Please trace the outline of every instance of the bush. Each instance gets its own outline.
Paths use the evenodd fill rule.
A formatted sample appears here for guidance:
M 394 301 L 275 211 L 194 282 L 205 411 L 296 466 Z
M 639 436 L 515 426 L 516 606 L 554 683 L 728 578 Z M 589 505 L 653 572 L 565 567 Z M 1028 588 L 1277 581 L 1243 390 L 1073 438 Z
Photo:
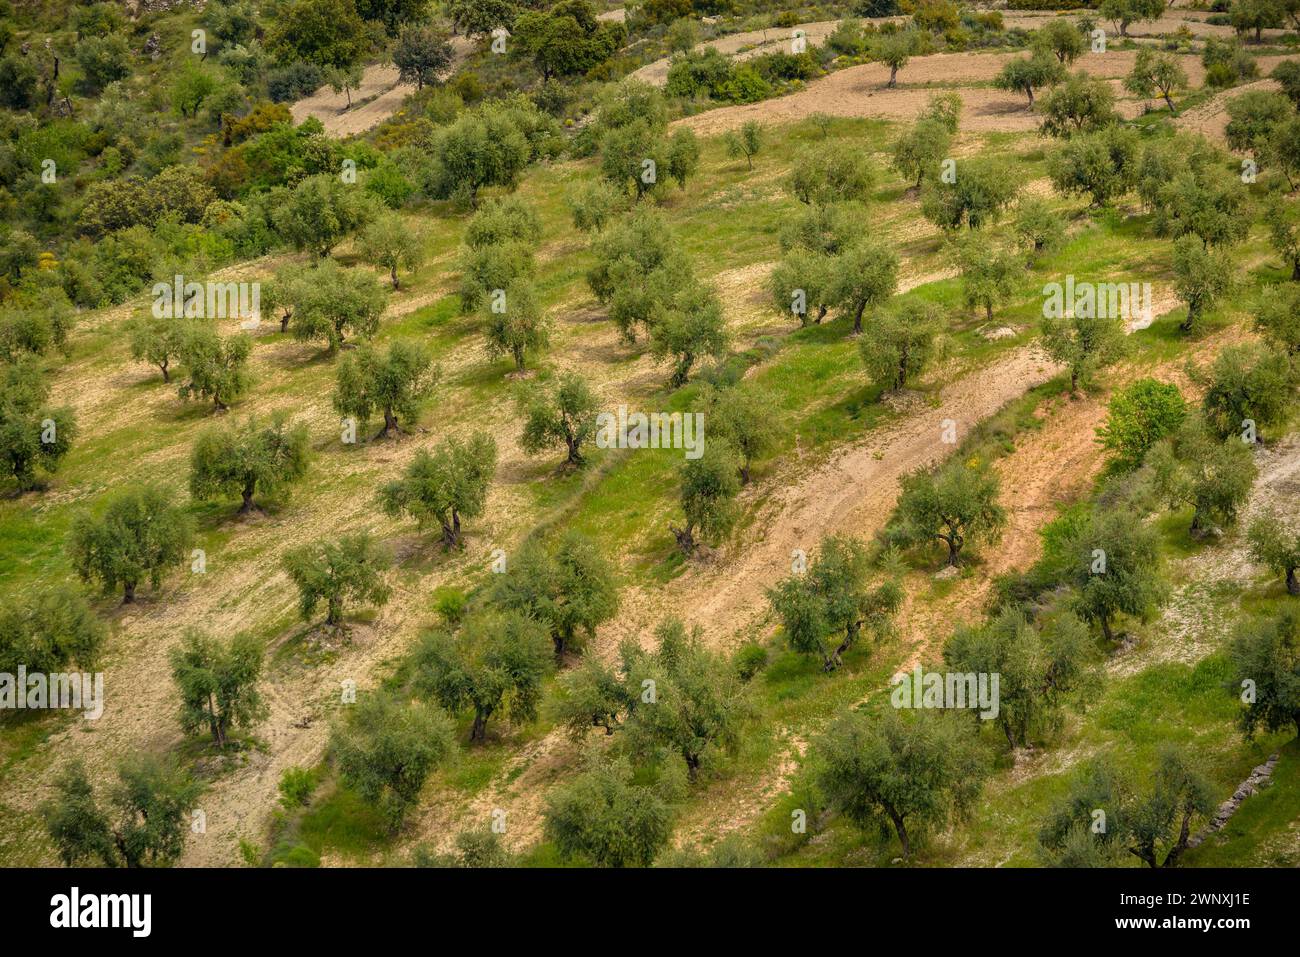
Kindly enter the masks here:
M 735 654 L 735 667 L 738 675 L 743 682 L 750 682 L 768 664 L 768 653 L 765 647 L 756 643 L 752 643 L 742 646 Z
M 316 784 L 316 776 L 311 770 L 297 767 L 290 767 L 285 769 L 279 783 L 280 801 L 283 807 L 288 810 L 307 805 Z
M 300 99 L 314 92 L 323 84 L 323 74 L 320 67 L 313 63 L 299 60 L 283 68 L 270 71 L 267 77 L 267 89 L 272 102 L 279 103 Z

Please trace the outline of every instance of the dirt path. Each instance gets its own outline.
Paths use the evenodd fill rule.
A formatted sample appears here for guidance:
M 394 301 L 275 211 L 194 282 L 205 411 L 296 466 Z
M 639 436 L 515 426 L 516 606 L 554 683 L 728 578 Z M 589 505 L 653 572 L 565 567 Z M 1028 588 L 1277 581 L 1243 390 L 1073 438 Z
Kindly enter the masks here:
M 1184 131 L 1200 134 L 1218 145 L 1226 146 L 1226 128 L 1229 121 L 1227 106 L 1232 100 L 1248 91 L 1261 90 L 1280 90 L 1279 84 L 1270 79 L 1264 79 L 1226 90 L 1216 95 L 1208 102 L 1183 113 L 1173 121 L 1175 126 Z M 1261 58 L 1261 72 L 1267 74 L 1276 61 L 1284 58 Z
M 765 482 L 771 494 L 759 506 L 752 533 L 728 548 L 714 563 L 699 566 L 659 588 L 634 587 L 624 590 L 619 620 L 600 630 L 594 651 L 609 658 L 623 638 L 644 639 L 665 616 L 678 615 L 690 626 L 699 627 L 709 644 L 729 648 L 763 628 L 767 614 L 765 591 L 788 573 L 794 548 L 813 553 L 823 535 L 842 533 L 870 539 L 892 512 L 901 476 L 950 454 L 952 447 L 941 440 L 946 419 L 955 421 L 959 440 L 972 426 L 1056 371 L 1032 346 L 1024 346 L 948 385 L 936 405 L 871 434 L 811 468 L 801 465 L 797 454 L 780 475 Z M 429 841 L 446 847 L 456 832 L 466 827 L 483 826 L 495 808 L 507 811 L 507 844 L 519 850 L 540 837 L 542 800 L 550 784 L 577 761 L 579 748 L 556 730 L 515 757 L 462 815 L 435 799 L 425 805 L 412 842 Z M 770 789 L 765 783 L 751 798 L 752 808 L 760 810 Z
M 406 98 L 415 91 L 415 84 L 400 82 L 397 68 L 390 63 L 371 65 L 365 69 L 361 86 L 350 95 L 354 106 L 349 109 L 347 94 L 333 92 L 327 85 L 291 106 L 294 123 L 300 123 L 311 115 L 321 120 L 329 136 L 343 138 L 367 131 L 382 122 L 398 110 Z M 474 43 L 462 36 L 453 36 L 450 41 L 453 48 L 453 59 L 444 76 L 450 76 L 474 48 Z

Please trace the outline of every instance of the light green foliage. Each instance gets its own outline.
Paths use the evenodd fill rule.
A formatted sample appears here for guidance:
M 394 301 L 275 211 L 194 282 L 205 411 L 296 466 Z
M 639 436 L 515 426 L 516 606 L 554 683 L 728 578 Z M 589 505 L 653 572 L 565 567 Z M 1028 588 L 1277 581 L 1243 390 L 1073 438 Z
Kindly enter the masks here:
M 817 784 L 831 806 L 861 828 L 893 828 L 900 842 L 904 859 L 910 857 L 912 837 L 920 827 L 940 827 L 970 811 L 980 792 L 989 767 L 969 726 L 954 716 L 924 711 L 903 713 L 888 709 L 873 717 L 857 711 L 845 712 L 814 745 Z
M 903 478 L 898 507 L 901 531 L 905 540 L 918 544 L 941 540 L 948 549 L 947 563 L 956 566 L 962 549 L 970 542 L 997 542 L 1007 519 L 1006 512 L 998 503 L 1000 483 L 996 474 L 983 461 L 951 459 L 938 466 L 915 472 Z
M 512 724 L 520 725 L 536 719 L 543 680 L 553 663 L 549 637 L 544 623 L 518 613 L 501 614 L 489 611 L 470 615 L 454 633 L 439 630 L 426 633 L 417 644 L 413 659 L 416 692 L 432 697 L 453 716 L 468 709 L 474 713 L 470 741 L 485 742 L 488 720 L 496 714 L 507 713 Z
M 320 602 L 324 602 L 327 609 L 325 624 L 333 627 L 343 623 L 345 605 L 358 602 L 384 605 L 392 592 L 382 577 L 389 564 L 388 555 L 365 533 L 340 536 L 336 541 L 324 540 L 291 549 L 285 553 L 282 564 L 299 592 L 301 618 L 309 622 Z
M 399 829 L 407 812 L 416 802 L 425 781 L 432 770 L 448 761 L 456 752 L 453 723 L 443 712 L 429 705 L 405 701 L 383 692 L 371 692 L 360 699 L 348 719 L 335 725 L 330 738 L 330 753 L 345 784 L 355 790 L 366 800 L 379 806 L 392 832 Z
M 383 415 L 384 425 L 378 437 L 385 438 L 402 430 L 401 421 L 409 422 L 417 417 L 421 403 L 429 396 L 438 378 L 438 370 L 433 368 L 430 356 L 420 345 L 404 340 L 395 340 L 384 353 L 365 343 L 354 353 L 345 355 L 338 365 L 333 405 L 340 415 L 354 418 L 363 425 L 377 412 Z
M 225 748 L 231 727 L 251 727 L 268 712 L 256 687 L 262 673 L 263 655 L 261 644 L 250 635 L 240 634 L 224 644 L 197 630 L 190 629 L 170 657 L 173 677 L 181 699 L 180 719 L 182 728 L 188 735 L 206 728 L 217 746 Z
M 583 379 L 573 372 L 562 375 L 554 389 L 535 389 L 524 400 L 525 422 L 520 444 L 528 454 L 536 454 L 561 442 L 566 450 L 566 464 L 579 467 L 585 462 L 581 447 L 594 435 L 596 428 L 597 399 Z
M 831 536 L 822 540 L 817 557 L 805 570 L 796 570 L 768 592 L 768 600 L 781 622 L 785 639 L 793 650 L 806 654 L 815 654 L 822 660 L 823 670 L 832 671 L 841 665 L 843 656 L 865 632 L 876 640 L 892 635 L 895 617 L 904 596 L 897 582 L 887 580 L 873 586 L 870 582 L 870 559 L 863 545 L 855 539 Z
M 103 510 L 96 515 L 82 513 L 74 518 L 68 541 L 68 554 L 76 571 L 85 581 L 98 580 L 107 594 L 122 586 L 125 604 L 134 601 L 137 586 L 146 579 L 157 589 L 166 570 L 181 564 L 188 557 L 193 533 L 189 516 L 173 503 L 169 494 L 155 486 L 133 486 L 112 494 Z
M 594 636 L 597 628 L 614 617 L 619 605 L 616 570 L 592 540 L 576 530 L 568 530 L 553 545 L 532 538 L 508 561 L 506 570 L 496 580 L 491 592 L 492 602 L 496 607 L 526 615 L 547 624 L 558 660 Z
M 497 453 L 495 441 L 486 433 L 478 431 L 464 440 L 453 437 L 443 440 L 432 453 L 422 448 L 413 458 L 401 478 L 380 487 L 380 500 L 385 513 L 391 516 L 410 515 L 422 531 L 436 523 L 441 528 L 443 544 L 447 549 L 462 547 L 461 518 L 475 519 L 483 513 L 489 485 L 495 469 Z
M 190 492 L 198 500 L 238 494 L 242 496 L 241 514 L 254 509 L 254 496 L 257 492 L 277 494 L 305 474 L 310 457 L 308 432 L 305 424 L 291 425 L 283 412 L 274 414 L 265 425 L 253 417 L 236 427 L 233 423 L 211 426 L 200 433 L 191 454 Z

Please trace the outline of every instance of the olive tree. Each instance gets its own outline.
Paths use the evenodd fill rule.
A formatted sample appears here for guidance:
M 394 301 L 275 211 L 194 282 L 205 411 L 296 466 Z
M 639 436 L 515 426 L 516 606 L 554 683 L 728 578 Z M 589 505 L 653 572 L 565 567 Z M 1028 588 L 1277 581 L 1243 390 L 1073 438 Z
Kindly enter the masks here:
M 571 528 L 551 544 L 532 538 L 507 562 L 505 571 L 497 576 L 490 593 L 493 606 L 525 615 L 544 623 L 549 630 L 557 659 L 562 660 L 566 654 L 594 636 L 598 627 L 613 618 L 619 606 L 616 570 L 591 539 Z
M 859 355 L 870 380 L 884 391 L 900 391 L 924 370 L 936 353 L 939 345 L 938 339 L 942 325 L 939 309 L 931 304 L 910 300 L 899 308 L 883 314 L 867 327 L 858 342 Z
M 443 441 L 431 452 L 421 449 L 411 461 L 402 477 L 380 488 L 380 500 L 385 513 L 394 517 L 406 514 L 414 518 L 422 531 L 436 523 L 441 530 L 444 547 L 448 549 L 462 547 L 461 520 L 477 518 L 483 513 L 489 485 L 496 466 L 497 451 L 495 442 L 487 433 L 478 432 L 463 440 L 453 437 Z
M 329 354 L 337 352 L 350 334 L 369 340 L 376 333 L 386 303 L 383 289 L 372 272 L 354 268 L 342 268 L 330 258 L 303 275 L 293 288 L 297 296 L 291 320 L 291 327 L 295 339 L 302 342 L 325 340 Z
M 1195 378 L 1205 389 L 1202 404 L 1203 418 L 1219 437 L 1246 435 L 1260 441 L 1261 428 L 1282 423 L 1286 419 L 1294 392 L 1294 378 L 1289 357 L 1259 344 L 1228 346 L 1220 351 L 1206 374 L 1197 373 Z
M 1251 739 L 1260 730 L 1272 733 L 1292 726 L 1300 736 L 1300 620 L 1293 609 L 1289 608 L 1276 615 L 1244 621 L 1238 628 L 1229 646 L 1229 654 L 1234 673 L 1233 691 L 1237 691 L 1245 707 L 1240 712 L 1239 721 L 1243 731 Z
M 239 634 L 224 644 L 195 629 L 188 629 L 180 646 L 171 652 L 172 675 L 181 699 L 180 717 L 182 728 L 187 734 L 206 729 L 219 749 L 226 747 L 231 727 L 249 727 L 266 715 L 266 709 L 257 686 L 263 668 L 263 649 L 261 643 L 250 634 Z
M 749 484 L 753 462 L 776 449 L 779 432 L 779 423 L 766 396 L 759 389 L 743 384 L 725 388 L 708 388 L 703 395 L 703 412 L 710 434 L 729 444 L 735 451 L 739 459 L 739 473 L 742 484 Z
M 892 167 L 918 189 L 927 175 L 934 175 L 940 168 L 941 161 L 949 156 L 952 134 L 941 121 L 933 119 L 920 119 L 898 137 L 895 143 L 892 154 Z
M 871 56 L 889 67 L 890 75 L 886 87 L 891 88 L 896 87 L 898 71 L 906 66 L 911 56 L 918 51 L 920 44 L 917 31 L 904 29 L 889 33 L 881 32 L 876 35 L 869 47 Z
M 943 648 L 943 664 L 950 674 L 999 675 L 996 717 L 978 711 L 979 702 L 968 697 L 965 705 L 977 719 L 996 721 L 1012 751 L 1061 730 L 1064 706 L 1069 703 L 1083 704 L 1079 699 L 1096 689 L 1100 677 L 1095 654 L 1086 626 L 1077 618 L 1066 614 L 1048 623 L 1031 624 L 1023 610 L 1009 607 L 981 626 L 959 627 Z M 914 701 L 923 691 L 919 688 L 909 688 Z
M 633 782 L 633 770 L 627 760 L 595 758 L 583 772 L 548 792 L 543 813 L 543 835 L 565 856 L 603 867 L 648 867 L 667 844 L 671 834 L 672 813 L 667 803 L 654 787 Z
M 156 486 L 130 486 L 111 495 L 103 509 L 95 514 L 84 512 L 74 517 L 68 541 L 68 553 L 74 568 L 84 581 L 98 580 L 106 593 L 122 587 L 124 604 L 134 602 L 139 583 L 146 579 L 157 589 L 166 570 L 181 564 L 189 555 L 193 532 L 190 517 L 173 502 L 170 494 Z
M 435 700 L 453 716 L 468 709 L 474 713 L 470 741 L 485 742 L 488 721 L 494 714 L 507 713 L 513 725 L 535 720 L 542 691 L 542 681 L 552 664 L 552 648 L 546 626 L 538 620 L 515 612 L 503 614 L 489 611 L 470 615 L 454 633 L 438 630 L 426 633 L 417 644 L 413 659 L 415 690 Z
M 669 301 L 658 305 L 650 323 L 650 352 L 657 360 L 668 360 L 673 364 L 668 382 L 669 388 L 678 388 L 686 383 L 697 361 L 704 356 L 718 358 L 724 355 L 729 339 L 720 300 L 712 288 L 696 281 L 681 286 Z
M 1115 95 L 1109 83 L 1103 79 L 1090 77 L 1084 70 L 1072 74 L 1042 99 L 1040 106 L 1044 118 L 1040 128 L 1043 133 L 1050 136 L 1065 138 L 1102 129 L 1115 123 L 1119 117 L 1115 110 Z
M 50 385 L 37 360 L 29 358 L 0 366 L 0 457 L 6 474 L 14 479 L 20 492 L 36 486 L 38 470 L 53 474 L 70 450 L 77 433 L 76 419 L 71 409 L 49 405 Z
M 863 316 L 868 308 L 878 308 L 890 299 L 897 290 L 899 262 L 897 255 L 881 243 L 867 238 L 850 247 L 834 261 L 829 282 L 828 301 L 845 315 L 853 317 L 853 335 L 861 333 Z
M 1221 440 L 1210 432 L 1202 421 L 1189 417 L 1175 434 L 1155 444 L 1148 456 L 1156 491 L 1173 508 L 1192 507 L 1193 513 L 1190 530 L 1193 535 L 1204 535 L 1214 528 L 1232 525 L 1248 497 L 1257 473 L 1251 446 L 1236 436 Z
M 1287 592 L 1291 595 L 1300 595 L 1300 580 L 1297 576 L 1297 570 L 1300 566 L 1300 535 L 1286 528 L 1278 515 L 1271 512 L 1260 515 L 1251 522 L 1248 531 L 1248 540 L 1252 558 L 1273 572 L 1284 576 Z
M 304 621 L 310 621 L 319 605 L 324 602 L 327 610 L 325 624 L 333 627 L 343 623 L 345 604 L 359 602 L 384 605 L 392 592 L 384 580 L 384 574 L 389 564 L 388 557 L 365 532 L 340 536 L 336 541 L 324 540 L 291 549 L 284 554 L 282 565 L 299 591 L 300 615 Z
M 353 789 L 365 800 L 378 806 L 392 831 L 399 830 L 407 812 L 416 802 L 429 773 L 454 755 L 456 748 L 454 729 L 451 719 L 437 708 L 421 703 L 405 701 L 384 692 L 373 692 L 360 698 L 348 719 L 337 723 L 331 731 L 329 751 L 344 784 Z
M 1086 315 L 1094 310 L 1077 308 L 1069 311 L 1074 315 L 1044 317 L 1042 328 L 1042 345 L 1049 358 L 1067 368 L 1070 378 L 1070 393 L 1076 396 L 1080 387 L 1089 385 L 1096 371 L 1114 362 L 1124 354 L 1126 344 L 1124 320 L 1120 316 L 1098 315 Z M 1094 311 L 1105 312 L 1109 310 L 1101 309 Z
M 1066 581 L 1075 588 L 1071 606 L 1084 621 L 1097 623 L 1108 642 L 1116 639 L 1112 626 L 1116 616 L 1123 614 L 1146 620 L 1168 599 L 1168 587 L 1162 576 L 1159 545 L 1155 531 L 1130 515 L 1117 511 L 1096 510 L 1071 533 L 1062 547 L 1067 559 L 1065 569 Z
M 527 454 L 536 454 L 561 443 L 566 451 L 566 465 L 577 467 L 585 463 L 581 447 L 596 433 L 597 399 L 585 381 L 575 373 L 562 374 L 554 389 L 538 388 L 527 395 L 523 403 L 525 418 L 521 444 Z
M 624 698 L 631 703 L 622 726 L 634 754 L 652 756 L 663 748 L 682 757 L 691 781 L 719 753 L 737 748 L 740 738 L 740 725 L 747 712 L 744 688 L 727 658 L 705 646 L 697 632 L 689 632 L 678 619 L 668 619 L 655 630 L 656 646 L 648 651 L 632 640 L 621 646 Z
M 54 796 L 39 807 L 45 828 L 62 862 L 70 867 L 96 860 L 108 867 L 170 866 L 181 854 L 191 810 L 203 787 L 171 759 L 160 759 L 147 754 L 135 754 L 120 761 L 117 767 L 118 782 L 108 796 L 107 807 L 102 807 L 80 761 L 71 761 L 54 779 Z
M 203 326 L 197 326 L 190 328 L 182 341 L 180 357 L 185 369 L 185 380 L 177 390 L 183 399 L 211 399 L 216 412 L 226 411 L 231 404 L 244 396 L 250 385 L 250 375 L 247 369 L 247 363 L 253 346 L 248 336 L 240 334 L 223 338 L 210 328 Z
M 796 156 L 787 184 L 789 189 L 802 203 L 819 205 L 849 201 L 868 201 L 875 184 L 875 169 L 861 151 L 846 143 L 833 143 L 826 146 L 805 149 Z
M 923 216 L 945 231 L 955 231 L 965 226 L 971 229 L 978 229 L 988 224 L 995 223 L 1017 195 L 1020 187 L 1014 178 L 1007 176 L 1001 165 L 990 160 L 977 159 L 957 161 L 952 177 L 932 177 L 925 180 L 921 196 Z
M 363 229 L 360 238 L 360 250 L 366 259 L 389 270 L 392 289 L 400 288 L 398 268 L 413 269 L 424 259 L 424 248 L 421 233 L 395 213 L 387 213 L 380 216 Z
M 1082 133 L 1071 138 L 1049 157 L 1049 173 L 1054 189 L 1063 194 L 1078 194 L 1090 197 L 1092 206 L 1100 208 L 1131 191 L 1137 184 L 1141 153 L 1136 130 L 1126 127 L 1113 126 L 1091 133 Z
M 47 585 L 23 590 L 0 607 L 0 674 L 16 675 L 20 665 L 30 673 L 51 673 L 65 670 L 72 662 L 84 671 L 95 662 L 107 634 L 107 628 L 95 615 L 80 590 L 66 585 Z
M 841 666 L 843 655 L 853 646 L 864 631 L 876 638 L 883 638 L 892 633 L 894 617 L 901 605 L 903 596 L 898 584 L 888 580 L 873 586 L 870 582 L 870 559 L 862 543 L 854 539 L 831 536 L 822 540 L 817 556 L 805 570 L 797 570 L 767 592 L 768 600 L 781 622 L 785 639 L 793 650 L 806 654 L 816 654 L 822 661 L 823 670 L 829 672 Z
M 988 772 L 987 763 L 970 728 L 952 716 L 932 712 L 889 709 L 875 717 L 851 710 L 840 716 L 814 745 L 817 784 L 831 806 L 858 827 L 892 827 L 898 838 L 905 859 L 911 856 L 912 838 L 920 826 L 942 826 L 972 809 Z
M 132 358 L 157 367 L 161 372 L 164 383 L 170 383 L 171 364 L 181 361 L 185 339 L 191 330 L 191 323 L 185 320 L 169 318 L 155 318 L 151 316 L 133 319 L 128 325 L 129 344 Z
M 303 476 L 309 461 L 309 436 L 305 424 L 291 425 L 283 413 L 276 413 L 266 424 L 252 418 L 237 426 L 232 423 L 212 426 L 200 433 L 191 453 L 190 492 L 195 499 L 202 500 L 237 494 L 242 496 L 241 515 L 255 509 L 254 496 L 257 492 L 275 494 Z
M 1034 106 L 1034 89 L 1055 84 L 1064 78 L 1066 72 L 1062 64 L 1052 53 L 1045 51 L 1034 51 L 1030 56 L 1008 60 L 994 81 L 996 87 L 1010 91 L 1023 93 L 1027 96 L 1029 109 Z
M 952 254 L 961 272 L 963 294 L 966 305 L 973 310 L 983 306 L 986 321 L 992 321 L 994 310 L 1014 293 L 1017 280 L 1025 270 L 1023 259 L 1011 250 L 994 246 L 972 235 L 952 246 Z
M 485 326 L 488 356 L 493 359 L 507 354 L 513 360 L 517 373 L 525 370 L 528 355 L 545 347 L 549 342 L 550 321 L 538 302 L 535 291 L 530 283 L 516 280 L 493 296 L 485 309 Z
M 1171 53 L 1156 50 L 1142 45 L 1138 50 L 1133 69 L 1125 79 L 1125 88 L 1139 97 L 1149 98 L 1158 93 L 1165 101 L 1172 115 L 1177 116 L 1177 111 L 1172 98 L 1173 94 L 1187 86 L 1188 78 L 1177 58 Z
M 395 340 L 384 353 L 366 343 L 353 354 L 345 355 L 338 365 L 333 403 L 335 409 L 343 416 L 352 417 L 364 425 L 376 411 L 383 415 L 384 426 L 375 438 L 387 438 L 403 431 L 401 422 L 415 420 L 421 404 L 428 397 L 437 381 L 438 372 L 426 350 L 419 345 L 403 340 Z
M 965 545 L 973 541 L 994 542 L 999 538 L 1007 518 L 1005 510 L 998 503 L 1001 482 L 985 461 L 953 458 L 935 467 L 921 469 L 903 478 L 897 507 L 899 528 L 904 540 L 919 544 L 939 540 L 947 546 L 947 565 L 955 566 Z
M 1232 263 L 1222 251 L 1209 248 L 1194 235 L 1187 235 L 1175 240 L 1173 253 L 1174 293 L 1186 308 L 1186 314 L 1178 329 L 1184 332 L 1195 333 L 1201 328 L 1205 315 L 1232 286 Z
M 739 464 L 735 452 L 725 443 L 707 443 L 704 452 L 697 458 L 685 460 L 681 468 L 680 502 L 684 517 L 682 526 L 669 525 L 679 547 L 687 557 L 694 555 L 699 547 L 697 535 L 716 541 L 730 530 L 736 518 L 734 500 L 740 489 Z

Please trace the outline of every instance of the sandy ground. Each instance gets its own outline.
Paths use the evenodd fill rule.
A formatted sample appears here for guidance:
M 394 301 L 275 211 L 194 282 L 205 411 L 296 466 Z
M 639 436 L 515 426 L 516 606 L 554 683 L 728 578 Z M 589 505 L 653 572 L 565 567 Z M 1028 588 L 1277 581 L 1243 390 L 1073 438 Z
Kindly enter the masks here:
M 757 103 L 716 108 L 675 122 L 702 135 L 713 135 L 733 129 L 750 120 L 776 124 L 800 121 L 817 112 L 840 117 L 877 117 L 894 120 L 912 120 L 935 93 L 953 90 L 962 96 L 961 128 L 973 132 L 1005 131 L 1022 132 L 1037 129 L 1041 116 L 1028 108 L 1025 97 L 978 84 L 989 84 L 1007 61 L 1024 55 L 1019 52 L 992 54 L 938 54 L 913 60 L 899 74 L 899 87 L 887 89 L 888 67 L 873 62 L 838 71 L 809 83 L 804 89 L 786 96 Z M 1087 53 L 1074 66 L 1110 82 L 1116 93 L 1119 111 L 1128 119 L 1140 114 L 1145 102 L 1131 98 L 1122 88 L 1122 78 L 1132 70 L 1136 51 L 1109 51 L 1102 54 Z M 1182 56 L 1182 65 L 1193 86 L 1201 84 L 1205 72 L 1197 56 Z M 1285 57 L 1262 57 L 1258 63 L 1265 74 Z M 1207 129 L 1221 131 L 1227 119 L 1205 122 Z M 1222 102 L 1246 87 L 1242 87 L 1217 98 Z
M 311 115 L 320 119 L 329 135 L 342 138 L 366 131 L 381 123 L 399 109 L 407 96 L 415 91 L 415 84 L 400 82 L 397 68 L 390 63 L 370 65 L 364 72 L 361 87 L 351 94 L 353 105 L 349 110 L 347 94 L 334 92 L 327 86 L 292 105 L 291 110 L 295 123 L 300 123 Z M 472 42 L 463 36 L 451 37 L 453 60 L 446 75 L 451 75 L 473 48 Z
M 801 31 L 810 45 L 820 45 L 831 35 L 842 21 L 830 20 L 802 23 L 790 28 L 775 28 L 732 34 L 698 44 L 696 50 L 711 47 L 739 61 L 784 48 L 788 51 L 794 36 Z M 1206 12 L 1175 10 L 1154 21 L 1131 24 L 1128 29 L 1128 36 L 1136 39 L 1160 37 L 1187 28 L 1194 37 L 1226 37 L 1236 34 L 1231 27 L 1205 23 Z M 1030 30 L 1039 29 L 1048 21 L 1059 17 L 1072 21 L 1079 19 L 1079 14 L 1058 14 L 1047 12 L 1008 13 L 1003 11 L 1004 27 Z M 659 86 L 666 84 L 671 56 L 643 66 L 631 75 L 638 79 Z M 1117 38 L 1116 28 L 1093 13 L 1094 18 L 1110 37 Z M 863 22 L 876 23 L 908 21 L 909 17 L 887 17 L 883 18 L 864 18 Z M 1287 30 L 1264 30 L 1264 40 L 1276 38 Z

